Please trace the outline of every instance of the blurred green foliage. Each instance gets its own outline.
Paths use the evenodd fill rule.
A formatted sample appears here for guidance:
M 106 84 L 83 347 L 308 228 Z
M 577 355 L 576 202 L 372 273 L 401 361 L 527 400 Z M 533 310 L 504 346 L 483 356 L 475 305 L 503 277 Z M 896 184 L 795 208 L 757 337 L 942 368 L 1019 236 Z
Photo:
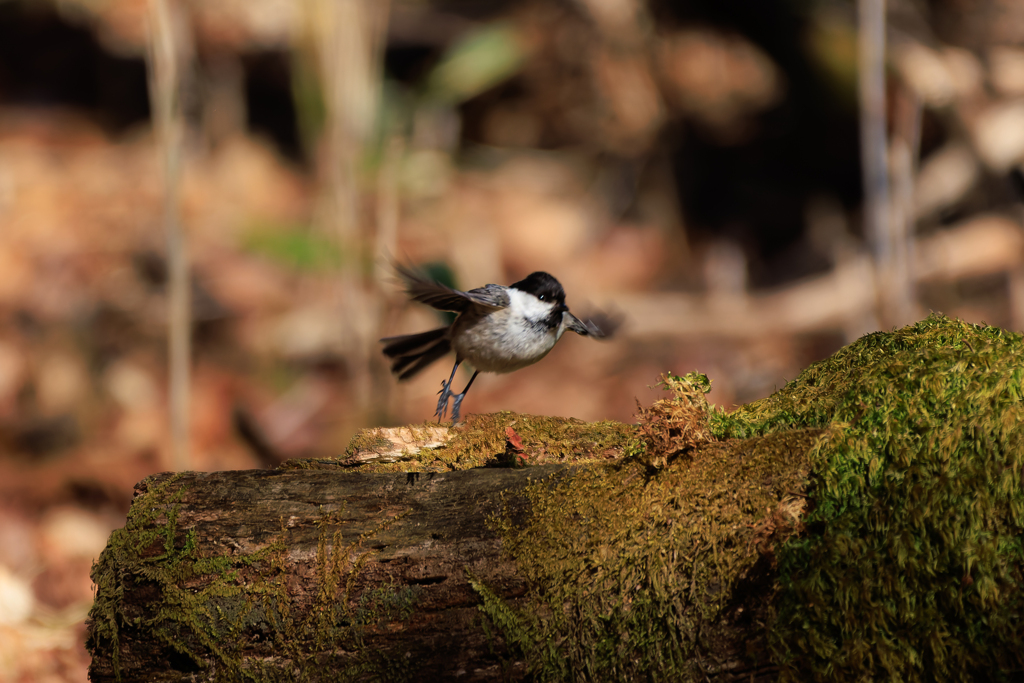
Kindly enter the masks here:
M 525 50 L 516 32 L 508 24 L 496 23 L 487 25 L 469 33 L 450 47 L 426 80 L 426 98 L 437 102 L 457 104 L 472 98 L 497 85 L 516 73 L 521 67 L 525 59 Z
M 307 227 L 269 226 L 257 226 L 246 234 L 243 240 L 243 248 L 251 253 L 257 254 L 296 271 L 315 272 L 337 268 L 341 262 L 341 253 L 336 241 L 327 236 L 312 231 Z
M 447 48 L 444 53 L 418 86 L 411 88 L 385 76 L 380 86 L 380 98 L 374 130 L 370 139 L 366 141 L 359 167 L 361 173 L 366 174 L 376 170 L 382 159 L 384 147 L 393 135 L 407 136 L 418 112 L 437 107 L 447 110 L 477 96 L 516 74 L 526 61 L 526 50 L 517 32 L 506 22 L 496 22 L 471 30 Z M 320 64 L 317 59 L 317 48 L 307 40 L 301 42 L 293 54 L 291 65 L 292 97 L 296 112 L 298 133 L 308 158 L 315 159 L 318 141 L 323 133 L 328 113 Z

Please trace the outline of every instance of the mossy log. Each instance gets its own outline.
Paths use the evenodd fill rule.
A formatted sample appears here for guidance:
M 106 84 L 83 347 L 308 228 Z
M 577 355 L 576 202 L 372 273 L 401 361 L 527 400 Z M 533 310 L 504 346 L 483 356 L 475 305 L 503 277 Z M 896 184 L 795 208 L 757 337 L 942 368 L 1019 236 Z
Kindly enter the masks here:
M 160 475 L 141 483 L 124 529 L 116 530 L 93 572 L 97 593 L 89 628 L 92 680 L 371 680 L 702 681 L 1021 680 L 1024 662 L 1024 337 L 995 328 L 971 325 L 936 315 L 899 331 L 868 335 L 808 369 L 770 397 L 728 412 L 706 404 L 706 376 L 662 377 L 672 396 L 640 410 L 638 426 L 508 414 L 472 416 L 449 433 L 434 426 L 365 431 L 338 459 L 292 462 L 279 471 Z
M 98 601 L 114 611 L 94 610 L 90 627 L 91 681 L 350 680 L 422 681 L 439 680 L 489 681 L 522 679 L 530 669 L 521 650 L 509 649 L 486 613 L 485 603 L 510 611 L 526 607 L 527 581 L 503 549 L 499 532 L 487 519 L 501 512 L 503 498 L 515 497 L 532 483 L 548 486 L 574 478 L 572 466 L 547 465 L 523 469 L 485 469 L 432 474 L 391 474 L 312 470 L 161 474 L 140 482 L 128 526 L 113 538 L 104 562 L 108 577 L 97 573 Z M 718 680 L 775 680 L 775 666 L 753 667 L 742 641 L 752 622 L 742 619 L 735 636 L 718 649 Z
M 467 578 L 472 575 L 509 601 L 522 596 L 526 589 L 511 560 L 501 556 L 500 540 L 485 522 L 497 509 L 500 493 L 522 488 L 531 477 L 546 477 L 567 468 L 550 465 L 529 469 L 491 469 L 438 473 L 387 474 L 323 470 L 245 471 L 154 475 L 138 485 L 129 525 L 108 547 L 118 580 L 115 639 L 99 614 L 93 613 L 91 680 L 291 680 L 328 681 L 367 678 L 423 680 L 429 679 L 498 680 L 502 675 L 499 655 L 486 640 L 477 606 L 482 602 Z
M 551 609 L 529 593 L 535 565 L 515 559 L 513 545 L 525 549 L 524 531 L 544 545 L 525 551 L 552 568 L 568 559 L 570 572 L 592 568 L 590 561 L 559 557 L 551 535 L 563 536 L 570 553 L 599 540 L 608 549 L 603 534 L 623 533 L 619 525 L 597 518 L 623 516 L 643 526 L 679 517 L 669 506 L 659 515 L 641 504 L 653 470 L 633 457 L 625 466 L 620 457 L 637 430 L 632 426 L 503 414 L 471 417 L 447 442 L 448 452 L 405 460 L 405 469 L 476 464 L 506 465 L 451 471 L 354 471 L 341 463 L 363 462 L 362 469 L 392 469 L 395 458 L 380 429 L 362 433 L 342 459 L 288 462 L 282 470 L 154 475 L 139 484 L 126 527 L 115 532 L 94 573 L 98 596 L 90 619 L 91 680 L 264 680 L 513 680 L 530 678 L 551 667 L 533 648 L 548 639 L 531 619 Z M 760 596 L 757 610 L 734 604 L 727 619 L 716 619 L 716 633 L 732 633 L 673 667 L 718 674 L 718 680 L 774 680 L 775 667 L 747 656 L 752 640 L 763 650 L 763 637 L 750 635 L 766 605 L 764 586 L 753 574 L 747 590 Z M 707 592 L 718 605 L 729 593 L 717 578 L 705 587 L 702 573 L 680 572 L 691 596 Z M 737 526 L 724 536 L 754 564 L 761 554 L 752 543 L 756 529 Z M 589 595 L 601 582 L 585 581 L 583 593 L 565 593 L 565 602 L 600 604 L 620 597 Z M 645 584 L 644 546 L 654 547 L 648 538 L 629 551 L 638 555 L 631 576 Z M 594 641 L 619 648 L 630 638 L 615 627 Z M 683 492 L 685 481 L 664 474 L 657 490 Z M 680 614 L 695 625 L 712 622 L 693 606 Z M 710 556 L 713 543 L 692 549 L 695 562 Z M 736 498 L 732 485 L 707 495 Z M 795 442 L 803 453 L 814 439 L 806 434 Z M 382 456 L 376 465 L 366 465 L 373 447 Z M 666 625 L 652 622 L 642 630 L 654 632 Z M 559 591 L 576 584 L 578 576 L 567 578 Z M 559 434 L 559 441 L 544 441 L 543 432 Z M 437 443 L 439 436 L 433 428 L 424 437 Z M 774 490 L 749 511 L 776 497 Z M 504 438 L 481 448 L 494 433 Z M 503 443 L 507 450 L 485 457 Z M 523 461 L 550 463 L 521 467 Z

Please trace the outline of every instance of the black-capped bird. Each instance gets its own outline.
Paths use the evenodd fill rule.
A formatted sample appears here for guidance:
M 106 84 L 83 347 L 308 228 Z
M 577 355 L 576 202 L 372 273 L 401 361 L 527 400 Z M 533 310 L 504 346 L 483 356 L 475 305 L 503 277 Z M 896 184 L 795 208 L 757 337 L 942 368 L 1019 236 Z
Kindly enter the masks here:
M 573 315 L 565 304 L 565 293 L 560 283 L 548 273 L 538 271 L 509 286 L 490 284 L 464 292 L 448 287 L 404 266 L 396 265 L 396 270 L 404 282 L 411 299 L 442 311 L 450 311 L 458 314 L 452 325 L 421 333 L 383 338 L 383 353 L 392 360 L 392 372 L 401 380 L 409 379 L 453 349 L 456 355 L 454 367 L 448 380 L 443 382 L 435 413 L 439 420 L 445 417 L 450 399 L 452 422 L 458 422 L 461 404 L 472 383 L 481 372 L 509 373 L 533 364 L 545 357 L 567 329 L 580 335 L 601 339 L 609 337 L 619 325 L 618 321 L 606 315 L 596 315 L 584 321 Z M 451 386 L 459 365 L 467 361 L 475 372 L 461 393 L 453 394 Z

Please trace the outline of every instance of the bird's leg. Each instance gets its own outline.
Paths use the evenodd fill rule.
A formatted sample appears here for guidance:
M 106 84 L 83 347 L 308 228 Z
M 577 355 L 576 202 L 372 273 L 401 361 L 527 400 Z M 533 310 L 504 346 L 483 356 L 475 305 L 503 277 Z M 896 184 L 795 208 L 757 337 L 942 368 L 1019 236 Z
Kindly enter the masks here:
M 440 396 L 437 405 L 435 414 L 440 422 L 444 417 L 447 412 L 449 399 L 452 397 L 451 387 L 456 371 L 462 361 L 456 360 L 455 364 L 449 379 L 447 382 L 442 382 L 442 388 L 439 392 Z M 457 407 L 456 414 L 457 416 Z
M 475 371 L 469 382 L 461 393 L 453 396 L 452 415 L 452 420 L 453 424 L 458 422 L 460 413 L 460 408 L 462 400 L 478 374 L 479 374 L 479 371 Z

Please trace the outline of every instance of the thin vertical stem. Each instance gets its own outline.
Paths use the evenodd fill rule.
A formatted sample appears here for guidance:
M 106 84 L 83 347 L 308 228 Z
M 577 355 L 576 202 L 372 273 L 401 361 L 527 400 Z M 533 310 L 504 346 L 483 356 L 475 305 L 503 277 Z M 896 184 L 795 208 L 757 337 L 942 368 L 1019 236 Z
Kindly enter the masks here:
M 365 235 L 358 169 L 365 149 L 373 134 L 379 106 L 383 49 L 390 3 L 364 0 L 309 0 L 306 5 L 317 22 L 311 27 L 320 61 L 320 72 L 325 108 L 323 159 L 325 205 L 322 220 L 335 231 L 342 255 L 341 268 L 338 277 L 340 320 L 344 321 L 342 335 L 353 398 L 362 419 L 372 403 L 370 355 L 377 324 L 373 301 L 368 299 L 363 271 L 364 256 L 369 242 Z
M 401 204 L 399 181 L 400 169 L 406 146 L 406 140 L 402 133 L 394 132 L 385 143 L 376 181 L 377 200 L 376 213 L 376 231 L 373 251 L 374 277 L 372 296 L 374 300 L 374 330 L 379 332 L 394 305 L 393 298 L 386 295 L 389 279 L 393 277 L 392 261 L 397 251 Z M 376 362 L 370 363 L 372 388 L 372 403 L 369 408 L 371 416 L 386 414 L 390 411 L 390 404 L 393 384 L 388 367 L 380 354 L 375 354 Z
M 896 96 L 892 142 L 890 148 L 892 192 L 891 233 L 890 295 L 888 299 L 888 324 L 905 325 L 914 321 L 918 315 L 914 271 L 914 237 L 916 221 L 913 195 L 919 150 L 922 110 L 921 103 L 915 94 L 907 89 L 901 89 Z
M 181 83 L 184 51 L 175 35 L 178 8 L 173 4 L 175 0 L 150 0 L 151 37 L 150 44 L 150 94 L 164 172 L 164 195 L 163 220 L 167 243 L 168 273 L 169 414 L 171 445 L 171 468 L 181 471 L 190 468 L 189 429 L 189 364 L 191 353 L 191 313 L 187 240 L 180 219 L 181 158 L 184 126 L 181 98 Z
M 861 153 L 865 211 L 865 233 L 874 257 L 876 268 L 882 279 L 880 290 L 884 298 L 886 276 L 892 258 L 891 249 L 889 212 L 890 208 L 886 131 L 885 24 L 885 0 L 858 0 L 859 38 L 859 78 Z

